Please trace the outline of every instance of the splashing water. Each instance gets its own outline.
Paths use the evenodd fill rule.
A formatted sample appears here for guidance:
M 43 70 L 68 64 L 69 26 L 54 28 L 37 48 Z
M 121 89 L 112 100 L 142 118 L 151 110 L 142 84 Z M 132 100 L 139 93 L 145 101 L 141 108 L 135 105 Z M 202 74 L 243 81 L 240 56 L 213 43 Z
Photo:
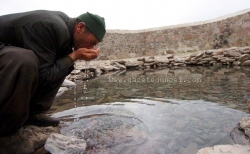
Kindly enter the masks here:
M 76 87 L 76 74 L 73 76 L 75 76 L 73 80 L 74 80 L 75 85 L 73 91 L 74 89 L 74 96 L 75 108 L 76 106 L 76 99 L 77 101 L 76 94 L 77 94 L 76 90 L 77 92 Z M 76 68 L 76 64 L 74 64 L 74 68 Z
M 89 78 L 88 70 L 90 67 L 90 61 L 86 61 L 85 66 L 85 73 L 84 78 Z M 86 93 L 87 89 L 87 85 L 85 84 L 90 80 L 87 79 L 84 83 L 82 91 L 83 95 Z M 86 98 L 87 100 L 87 97 Z
M 85 66 L 85 76 L 83 77 L 88 78 L 89 77 L 88 72 L 89 67 L 90 69 L 90 61 L 86 61 Z

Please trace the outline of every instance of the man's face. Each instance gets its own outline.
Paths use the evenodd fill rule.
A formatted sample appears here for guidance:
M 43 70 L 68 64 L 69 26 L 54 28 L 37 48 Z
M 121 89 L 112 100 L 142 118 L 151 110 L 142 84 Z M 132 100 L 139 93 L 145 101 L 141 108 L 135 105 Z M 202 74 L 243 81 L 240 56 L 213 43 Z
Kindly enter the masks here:
M 84 48 L 93 49 L 99 42 L 99 41 L 96 36 L 89 31 L 86 26 L 85 23 L 81 22 L 79 23 L 75 26 L 74 39 L 74 49 L 76 50 L 80 48 Z

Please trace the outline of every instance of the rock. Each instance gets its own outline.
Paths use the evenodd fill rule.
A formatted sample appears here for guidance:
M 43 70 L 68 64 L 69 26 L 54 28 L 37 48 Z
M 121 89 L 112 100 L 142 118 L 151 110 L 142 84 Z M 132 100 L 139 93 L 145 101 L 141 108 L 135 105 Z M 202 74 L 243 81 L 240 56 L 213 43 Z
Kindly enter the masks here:
M 246 49 L 242 49 L 241 53 L 246 54 L 250 54 L 250 49 L 248 48 L 244 48 Z
M 227 51 L 226 55 L 230 57 L 240 57 L 241 55 L 241 53 L 235 50 L 231 50 Z
M 239 61 L 242 63 L 250 59 L 250 55 L 246 54 L 244 54 L 239 57 Z
M 45 144 L 45 149 L 51 153 L 53 154 L 68 153 L 73 153 L 84 154 L 86 150 L 86 141 L 83 139 L 78 139 L 74 137 L 70 137 L 60 134 L 52 133 L 48 138 Z
M 175 60 L 176 63 L 185 63 L 185 59 L 184 58 L 176 57 Z
M 245 146 L 234 144 L 236 145 L 217 145 L 213 147 L 208 147 L 201 149 L 196 153 L 198 154 L 249 154 L 250 148 L 250 146 Z
M 49 135 L 54 132 L 55 133 L 59 133 L 59 131 L 58 127 L 39 127 L 31 125 L 27 125 L 29 126 L 25 126 L 19 129 L 18 132 L 12 135 L 6 136 L 0 138 L 0 152 L 1 154 L 14 153 L 34 153 L 36 150 L 37 149 L 44 145 Z
M 123 65 L 117 62 L 114 62 L 113 65 L 121 70 L 126 70 L 126 66 Z
M 119 68 L 114 66 L 113 69 L 113 71 L 117 71 L 121 69 Z
M 193 58 L 190 60 L 195 61 L 201 59 L 204 54 L 205 53 L 201 52 L 199 53 Z
M 205 52 L 206 55 L 210 55 L 214 52 L 210 50 L 206 51 Z
M 186 64 L 182 63 L 175 63 L 172 65 L 177 66 L 186 66 Z
M 198 55 L 196 54 L 200 54 L 197 52 L 190 55 L 191 59 L 192 57 L 196 57 Z
M 152 62 L 150 63 L 145 63 L 142 65 L 147 66 L 152 66 L 158 64 L 157 62 Z
M 66 87 L 60 87 L 60 88 L 57 93 L 56 96 L 57 97 L 61 96 L 64 92 L 68 90 L 68 88 Z
M 95 76 L 100 76 L 102 73 L 101 69 L 97 68 L 95 71 Z
M 161 67 L 165 67 L 170 65 L 166 63 L 165 63 L 158 63 L 157 66 Z
M 235 61 L 234 60 L 233 65 L 237 66 L 241 64 L 241 62 L 239 61 Z
M 250 60 L 248 60 L 244 62 L 240 65 L 245 65 L 249 66 L 250 64 Z
M 69 80 L 65 79 L 62 85 L 64 87 L 74 87 L 76 84 L 73 82 Z
M 206 57 L 208 58 L 204 58 L 199 61 L 211 61 L 215 60 L 211 57 Z
M 166 57 L 169 58 L 174 58 L 174 54 L 167 54 Z
M 143 65 L 143 62 L 141 61 L 126 61 L 125 64 L 126 67 L 134 67 L 138 66 Z
M 250 110 L 250 104 L 249 102 L 247 106 L 248 110 Z
M 210 61 L 209 64 L 213 64 L 218 62 L 214 60 L 212 61 Z
M 70 80 L 81 80 L 85 77 L 84 76 L 83 74 L 80 74 L 76 75 L 72 75 L 70 78 Z
M 69 125 L 61 129 L 61 133 L 68 136 L 73 136 L 79 139 L 85 139 L 87 143 L 87 153 L 97 153 L 101 150 L 108 150 L 100 153 L 121 153 L 120 150 L 127 147 L 132 146 L 140 145 L 146 141 L 147 141 L 148 137 L 148 131 L 147 127 L 141 120 L 129 115 L 127 110 L 116 110 L 116 109 L 108 111 L 104 109 L 100 109 L 102 113 L 111 113 L 113 114 L 91 116 L 91 117 L 81 119 L 73 122 Z M 96 113 L 96 108 L 91 107 L 86 110 L 86 108 L 79 108 L 78 112 L 84 113 L 89 112 L 85 115 L 90 116 L 92 111 L 92 113 Z M 67 113 L 72 111 L 70 110 L 65 110 L 63 114 Z
M 213 51 L 212 55 L 215 56 L 219 55 L 223 55 L 223 52 L 225 51 L 221 50 L 216 50 L 214 51 Z
M 145 59 L 146 58 L 138 58 L 137 61 L 143 61 L 144 63 Z M 124 62 L 124 64 L 125 64 L 125 63 Z
M 168 58 L 166 57 L 157 57 L 155 60 L 156 62 L 161 63 L 168 64 L 170 62 Z
M 192 58 L 191 56 L 187 57 L 185 60 L 186 62 L 190 62 Z
M 117 60 L 119 61 L 115 61 L 123 65 L 125 65 L 126 61 L 124 60 Z
M 187 64 L 193 64 L 193 65 L 197 64 L 197 61 L 189 61 L 191 62 L 187 62 Z
M 150 58 L 146 59 L 145 59 L 144 63 L 152 63 L 156 61 L 153 59 L 148 59 Z
M 105 72 L 112 71 L 116 68 L 114 66 L 110 65 L 104 65 L 100 66 L 100 65 L 96 67 L 98 68 L 104 71 Z M 119 70 L 117 67 L 116 70 L 118 69 Z
M 236 59 L 226 57 L 222 59 L 221 58 L 221 62 L 227 62 L 225 63 L 230 62 L 234 62 L 235 60 Z
M 207 63 L 206 61 L 202 61 L 200 62 L 196 63 L 199 65 L 201 65 Z
M 73 75 L 79 74 L 81 71 L 82 70 L 74 70 L 70 73 Z
M 224 55 L 223 54 L 221 55 L 215 55 L 211 57 L 219 60 L 223 59 Z
M 245 134 L 249 137 L 250 137 L 250 117 L 245 117 L 241 119 L 240 124 L 240 128 L 244 130 Z
M 95 72 L 95 71 L 97 68 L 97 66 L 94 66 L 92 65 L 87 68 L 81 70 L 84 71 L 86 69 L 90 71 L 91 72 Z

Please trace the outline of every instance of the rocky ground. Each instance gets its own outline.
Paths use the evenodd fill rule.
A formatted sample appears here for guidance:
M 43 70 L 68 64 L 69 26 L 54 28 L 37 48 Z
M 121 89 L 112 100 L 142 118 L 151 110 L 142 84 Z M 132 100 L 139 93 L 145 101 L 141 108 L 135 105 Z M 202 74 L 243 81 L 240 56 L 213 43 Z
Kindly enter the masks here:
M 86 61 L 77 61 L 75 69 L 68 77 L 68 79 L 73 81 L 75 79 L 80 80 L 85 77 L 84 73 L 88 73 L 91 76 L 98 76 L 107 72 L 112 71 L 131 69 L 151 69 L 161 67 L 168 67 L 173 68 L 183 67 L 189 65 L 214 66 L 218 67 L 223 65 L 234 66 L 250 66 L 250 47 L 233 47 L 231 48 L 219 49 L 202 51 L 193 53 L 179 54 L 177 55 L 171 54 L 156 56 L 147 57 L 133 58 L 122 59 L 116 60 L 96 61 L 92 61 L 86 66 Z M 87 67 L 87 72 L 86 70 Z
M 184 67 L 187 65 L 212 65 L 217 67 L 223 65 L 250 66 L 250 47 L 246 47 L 238 48 L 234 47 L 234 48 L 221 49 L 202 51 L 190 54 L 175 55 L 173 54 L 149 57 L 131 58 L 127 59 L 103 61 L 99 60 L 95 61 L 91 61 L 90 65 L 83 61 L 76 62 L 75 70 L 66 78 L 68 79 L 60 90 L 58 94 L 59 95 L 71 85 L 73 80 L 82 80 L 88 73 L 88 77 L 99 76 L 107 72 L 120 70 L 135 69 L 152 69 L 160 67 L 169 67 L 173 68 L 178 67 Z M 47 127 L 25 126 L 19 130 L 16 134 L 0 138 L 0 153 L 4 154 L 11 153 L 35 153 L 39 154 L 52 153 L 59 153 L 62 151 L 67 151 L 71 153 L 84 153 L 86 146 L 86 142 L 75 138 L 72 138 L 59 134 L 59 127 Z M 217 146 L 200 149 L 197 154 L 218 153 L 218 154 L 231 153 L 237 153 L 247 154 L 250 150 L 250 146 L 230 145 L 217 145 Z M 240 122 L 240 128 L 244 131 L 247 136 L 250 136 L 250 117 L 245 117 Z

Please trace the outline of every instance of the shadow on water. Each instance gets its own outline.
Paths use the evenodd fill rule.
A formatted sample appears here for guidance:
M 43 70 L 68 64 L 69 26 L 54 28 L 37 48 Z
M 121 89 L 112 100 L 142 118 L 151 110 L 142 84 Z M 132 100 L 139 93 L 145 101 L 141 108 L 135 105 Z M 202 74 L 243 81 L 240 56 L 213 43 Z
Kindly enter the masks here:
M 66 92 L 55 100 L 55 103 L 50 112 L 54 117 L 58 117 L 64 122 L 64 126 L 60 129 L 62 134 L 83 138 L 87 141 L 87 153 L 154 153 L 189 154 L 196 153 L 199 148 L 221 144 L 234 144 L 249 145 L 249 140 L 237 129 L 237 125 L 242 118 L 249 115 L 246 102 L 250 99 L 250 68 L 240 68 L 188 67 L 176 69 L 167 69 L 132 71 L 119 72 L 106 74 L 94 79 L 78 82 L 77 86 Z

